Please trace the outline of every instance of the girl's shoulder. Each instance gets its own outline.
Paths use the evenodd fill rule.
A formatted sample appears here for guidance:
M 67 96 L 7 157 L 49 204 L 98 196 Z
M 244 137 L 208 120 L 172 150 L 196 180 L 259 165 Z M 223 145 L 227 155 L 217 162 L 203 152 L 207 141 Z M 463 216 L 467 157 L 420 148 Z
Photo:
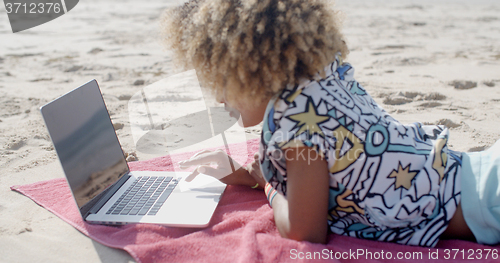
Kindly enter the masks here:
M 316 115 L 322 115 L 332 117 L 336 119 L 347 116 L 354 121 L 358 122 L 367 118 L 369 122 L 376 122 L 377 119 L 384 118 L 391 118 L 389 114 L 381 107 L 377 103 L 363 87 L 354 77 L 354 68 L 348 63 L 343 62 L 338 58 L 333 62 L 324 68 L 324 77 L 317 76 L 315 79 L 301 81 L 299 85 L 293 86 L 287 86 L 272 102 L 273 116 L 268 116 L 273 118 L 276 122 L 281 120 L 285 117 L 303 112 L 310 112 L 313 110 Z

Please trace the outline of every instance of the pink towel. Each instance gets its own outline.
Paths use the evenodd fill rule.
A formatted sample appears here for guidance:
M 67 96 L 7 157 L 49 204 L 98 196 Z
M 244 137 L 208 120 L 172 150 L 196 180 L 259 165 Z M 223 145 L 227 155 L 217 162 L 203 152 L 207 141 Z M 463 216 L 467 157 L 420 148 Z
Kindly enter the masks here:
M 389 262 L 399 259 L 418 259 L 422 262 L 472 262 L 466 258 L 479 258 L 479 252 L 483 252 L 481 262 L 498 262 L 499 246 L 491 247 L 465 241 L 454 240 L 440 241 L 437 248 L 414 247 L 382 242 L 371 241 L 331 234 L 327 245 L 314 244 L 307 242 L 299 242 L 281 238 L 273 221 L 273 214 L 262 191 L 252 189 L 248 187 L 228 186 L 209 226 L 205 229 L 175 228 L 149 224 L 132 224 L 119 227 L 89 224 L 83 221 L 73 200 L 65 180 L 61 178 L 22 186 L 12 186 L 11 189 L 20 192 L 73 226 L 81 232 L 96 241 L 107 246 L 126 250 L 138 262 L 295 262 L 300 259 L 315 259 L 322 262 L 328 259 L 333 262 Z M 172 170 L 172 165 L 167 156 L 146 161 L 129 163 L 131 170 Z M 253 159 L 253 154 L 258 148 L 258 140 L 252 140 L 237 146 L 241 149 L 247 148 L 251 155 L 247 160 Z M 184 153 L 182 157 L 188 158 L 194 153 Z M 497 251 L 490 252 L 487 259 L 485 259 L 488 249 Z M 232 153 L 237 155 L 242 153 Z

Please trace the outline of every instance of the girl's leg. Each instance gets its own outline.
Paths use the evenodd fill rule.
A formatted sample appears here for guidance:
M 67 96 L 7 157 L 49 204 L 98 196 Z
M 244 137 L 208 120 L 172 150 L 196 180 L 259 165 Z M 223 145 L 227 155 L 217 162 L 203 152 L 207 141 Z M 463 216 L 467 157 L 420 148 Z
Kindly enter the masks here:
M 462 211 L 461 204 L 459 204 L 456 211 L 444 233 L 441 236 L 442 239 L 459 239 L 472 241 L 476 241 L 474 236 L 472 232 L 466 223 Z

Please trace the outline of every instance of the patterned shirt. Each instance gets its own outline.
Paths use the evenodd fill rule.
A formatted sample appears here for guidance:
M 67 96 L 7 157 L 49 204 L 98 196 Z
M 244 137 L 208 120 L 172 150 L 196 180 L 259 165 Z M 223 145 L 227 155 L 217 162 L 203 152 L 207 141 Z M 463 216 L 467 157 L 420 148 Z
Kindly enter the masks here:
M 265 114 L 260 146 L 260 162 L 264 177 L 277 191 L 286 197 L 287 187 L 287 169 L 283 149 L 291 147 L 311 147 L 327 161 L 330 175 L 328 224 L 331 231 L 338 234 L 367 239 L 422 246 L 435 246 L 453 216 L 460 201 L 460 189 L 461 153 L 447 149 L 448 131 L 444 126 L 400 123 L 379 106 L 359 83 L 353 79 L 354 68 L 338 59 L 326 68 L 326 77 L 318 81 L 307 81 L 295 87 L 288 87 L 270 101 Z

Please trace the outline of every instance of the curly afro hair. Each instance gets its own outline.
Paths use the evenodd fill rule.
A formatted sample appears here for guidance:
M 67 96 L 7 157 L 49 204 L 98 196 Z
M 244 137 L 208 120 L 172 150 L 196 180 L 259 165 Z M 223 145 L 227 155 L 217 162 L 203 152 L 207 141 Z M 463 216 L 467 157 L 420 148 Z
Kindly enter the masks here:
M 266 99 L 281 91 L 288 85 L 296 85 L 303 79 L 310 79 L 322 74 L 324 67 L 333 61 L 339 52 L 344 59 L 349 53 L 340 30 L 340 20 L 338 12 L 332 10 L 333 3 L 327 0 L 191 0 L 182 6 L 168 10 L 163 14 L 162 21 L 163 37 L 168 48 L 174 51 L 176 61 L 186 68 L 194 67 L 203 85 L 209 87 L 216 92 L 224 92 L 228 98 L 242 97 L 246 99 Z

